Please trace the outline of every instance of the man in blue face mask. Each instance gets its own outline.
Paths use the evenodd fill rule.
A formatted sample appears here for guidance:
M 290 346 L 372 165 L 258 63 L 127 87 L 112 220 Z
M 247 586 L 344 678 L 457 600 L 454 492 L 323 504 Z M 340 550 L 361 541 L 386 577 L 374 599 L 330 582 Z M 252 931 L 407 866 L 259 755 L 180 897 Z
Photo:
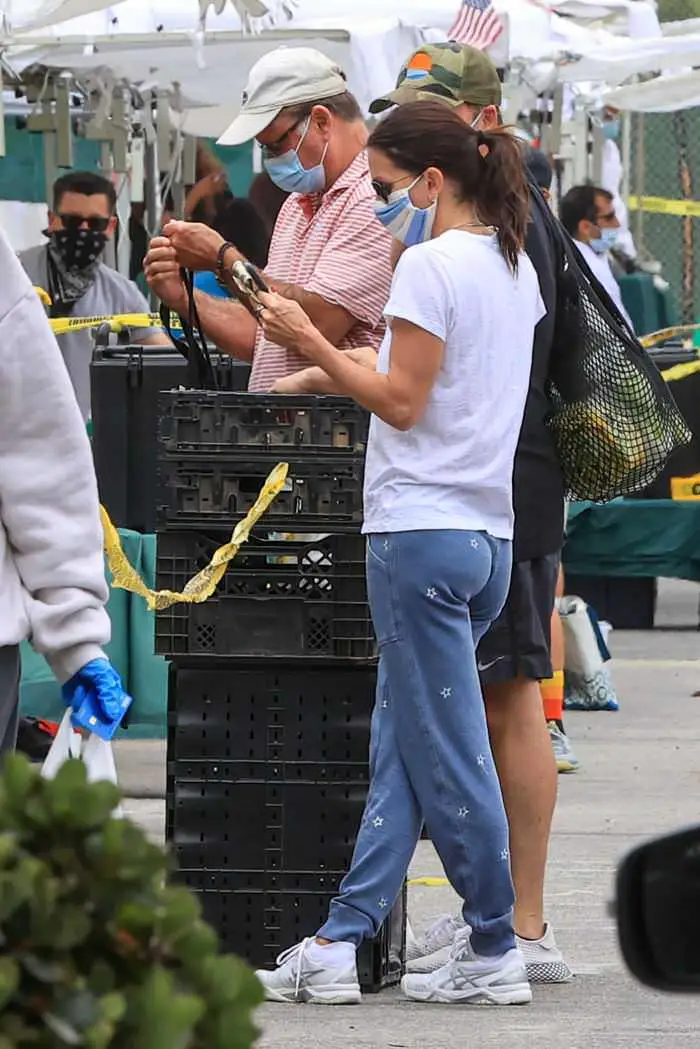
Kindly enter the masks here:
M 255 138 L 262 148 L 264 168 L 277 187 L 290 194 L 277 217 L 271 241 L 266 277 L 277 292 L 300 303 L 324 336 L 340 349 L 368 354 L 381 343 L 384 328 L 383 313 L 391 282 L 390 235 L 375 219 L 373 190 L 365 151 L 367 133 L 358 103 L 348 91 L 345 75 L 331 58 L 311 48 L 279 48 L 265 55 L 251 70 L 239 115 L 220 140 L 223 145 L 238 145 Z M 164 237 L 154 239 L 144 267 L 148 281 L 158 296 L 173 309 L 185 315 L 188 311 L 186 291 L 180 279 L 180 267 L 214 272 L 222 283 L 229 284 L 232 264 L 243 256 L 215 230 L 195 223 L 171 222 L 164 228 Z M 265 393 L 282 381 L 290 382 L 308 364 L 305 358 L 292 350 L 277 346 L 264 336 L 254 319 L 236 302 L 218 300 L 198 292 L 194 294 L 202 327 L 209 339 L 227 353 L 252 362 L 249 390 Z
M 593 273 L 608 293 L 633 332 L 633 323 L 623 304 L 619 286 L 611 268 L 608 254 L 617 243 L 620 230 L 620 223 L 615 212 L 612 194 L 602 188 L 589 185 L 582 185 L 571 188 L 560 202 L 559 211 L 560 220 Z

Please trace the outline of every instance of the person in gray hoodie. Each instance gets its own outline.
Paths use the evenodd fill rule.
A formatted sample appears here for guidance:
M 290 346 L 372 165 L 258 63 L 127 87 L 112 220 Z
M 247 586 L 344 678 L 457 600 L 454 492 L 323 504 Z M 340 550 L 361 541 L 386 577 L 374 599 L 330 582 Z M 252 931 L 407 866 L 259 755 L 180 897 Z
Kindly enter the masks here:
M 102 650 L 110 637 L 110 621 L 105 608 L 107 597 L 98 496 L 90 447 L 85 427 L 62 356 L 48 324 L 43 307 L 4 234 L 0 231 L 0 432 L 0 759 L 15 746 L 18 720 L 20 663 L 19 644 L 26 639 L 46 658 L 62 687 L 66 703 L 76 708 L 76 701 L 88 694 L 110 721 L 125 699 L 120 680 Z

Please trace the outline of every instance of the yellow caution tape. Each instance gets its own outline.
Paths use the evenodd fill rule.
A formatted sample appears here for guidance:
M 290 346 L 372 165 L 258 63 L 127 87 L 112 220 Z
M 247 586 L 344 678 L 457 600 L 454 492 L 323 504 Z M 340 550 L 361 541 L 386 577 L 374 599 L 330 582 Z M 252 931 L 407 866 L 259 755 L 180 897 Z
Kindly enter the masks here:
M 658 344 L 669 340 L 675 338 L 692 335 L 700 331 L 700 324 L 686 324 L 669 327 L 640 337 L 639 341 L 644 348 L 648 349 Z
M 662 376 L 666 382 L 672 382 L 680 380 L 700 371 L 700 360 L 678 364 L 664 371 Z
M 96 328 L 106 324 L 112 331 L 117 333 L 126 328 L 164 328 L 159 314 L 120 314 L 120 315 L 85 317 L 71 317 L 49 318 L 49 324 L 54 335 L 59 336 L 73 332 L 77 332 Z M 171 329 L 178 329 L 182 327 L 178 318 L 173 317 L 169 320 Z
M 84 331 L 108 324 L 113 332 L 118 333 L 125 328 L 149 328 L 154 327 L 163 328 L 163 324 L 160 314 L 135 313 L 84 317 L 72 317 L 50 318 L 49 323 L 53 334 L 58 336 L 73 332 Z M 52 306 L 52 299 L 46 290 L 35 285 L 34 290 L 44 306 L 48 307 Z M 171 314 L 169 320 L 170 330 L 181 329 L 180 319 L 175 314 Z
M 685 217 L 689 216 L 700 217 L 700 202 L 694 200 L 662 198 L 658 197 L 633 195 L 628 198 L 628 206 L 630 210 L 641 211 Z
M 244 519 L 236 525 L 229 542 L 216 551 L 208 565 L 187 582 L 182 592 L 156 591 L 148 588 L 123 552 L 119 535 L 104 507 L 100 507 L 108 566 L 113 578 L 112 587 L 126 590 L 144 598 L 150 610 L 163 610 L 177 603 L 203 603 L 211 597 L 226 571 L 228 565 L 235 557 L 241 545 L 247 540 L 252 529 L 268 508 L 284 486 L 288 471 L 288 463 L 279 463 L 270 473 L 255 503 Z
M 640 337 L 639 341 L 643 347 L 647 349 L 674 338 L 693 335 L 700 330 L 700 323 L 690 325 L 680 325 L 671 327 Z M 665 382 L 674 382 L 700 371 L 700 359 L 679 364 L 665 370 L 662 374 Z
M 42 288 L 35 286 L 33 289 L 38 296 L 40 300 L 44 306 L 49 307 L 52 305 L 52 300 L 48 293 Z
M 447 878 L 443 877 L 418 877 L 416 878 L 408 879 L 407 885 L 412 886 L 417 886 L 438 887 L 447 886 L 450 884 Z

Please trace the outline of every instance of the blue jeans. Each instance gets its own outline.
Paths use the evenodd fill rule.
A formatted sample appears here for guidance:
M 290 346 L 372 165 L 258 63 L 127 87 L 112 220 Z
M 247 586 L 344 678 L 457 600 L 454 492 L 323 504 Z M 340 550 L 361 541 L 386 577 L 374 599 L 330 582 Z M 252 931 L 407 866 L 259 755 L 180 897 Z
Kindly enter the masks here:
M 507 594 L 511 568 L 511 544 L 480 532 L 439 530 L 372 535 L 368 540 L 367 571 L 369 599 L 380 651 L 377 697 L 372 719 L 370 757 L 370 788 L 351 867 L 330 907 L 329 919 L 317 935 L 332 941 L 361 942 L 376 935 L 400 891 L 425 821 L 450 883 L 464 902 L 463 915 L 473 930 L 472 943 L 477 954 L 497 956 L 514 947 L 512 912 L 514 897 L 509 862 L 508 827 L 499 784 L 491 752 L 475 654 L 476 645 L 501 610 Z

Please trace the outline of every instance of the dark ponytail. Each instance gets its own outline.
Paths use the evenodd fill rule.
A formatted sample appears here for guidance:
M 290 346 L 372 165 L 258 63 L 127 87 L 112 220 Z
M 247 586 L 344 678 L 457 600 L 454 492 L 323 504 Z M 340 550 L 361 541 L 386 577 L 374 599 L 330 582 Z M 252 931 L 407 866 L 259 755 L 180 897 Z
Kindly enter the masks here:
M 480 222 L 496 227 L 499 247 L 511 270 L 517 271 L 519 253 L 523 250 L 529 214 L 529 195 L 522 144 L 506 127 L 483 132 L 469 127 L 450 107 L 439 101 L 423 100 L 399 106 L 378 124 L 369 137 L 369 147 L 385 153 L 397 167 L 418 176 L 430 167 L 438 168 L 453 184 L 461 200 L 472 204 Z
M 476 135 L 476 153 L 481 162 L 476 184 L 477 194 L 472 197 L 480 220 L 497 227 L 497 238 L 502 254 L 513 271 L 517 271 L 518 257 L 524 246 L 529 214 L 530 202 L 523 148 L 519 140 L 505 127 L 486 132 L 470 130 L 472 139 Z

